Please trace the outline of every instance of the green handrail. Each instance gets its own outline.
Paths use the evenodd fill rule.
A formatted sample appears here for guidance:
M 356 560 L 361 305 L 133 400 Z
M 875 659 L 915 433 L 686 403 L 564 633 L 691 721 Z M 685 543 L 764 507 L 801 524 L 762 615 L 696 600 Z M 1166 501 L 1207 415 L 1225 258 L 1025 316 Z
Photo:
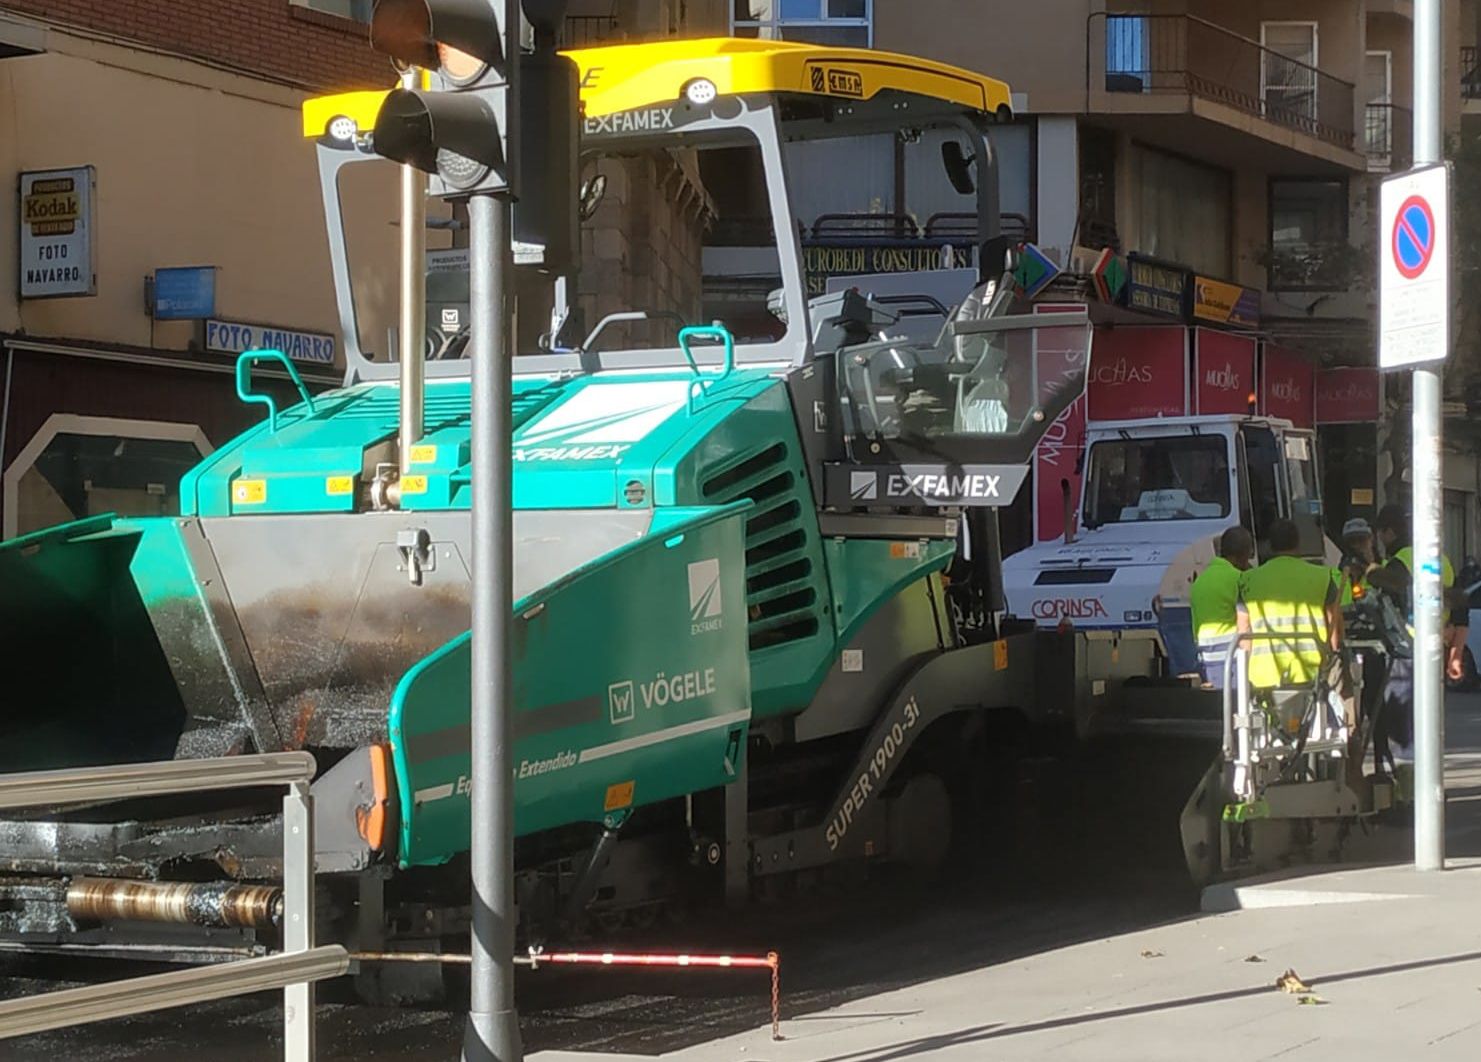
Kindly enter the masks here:
M 721 340 L 724 346 L 725 361 L 720 377 L 728 376 L 734 369 L 735 341 L 729 330 L 717 323 L 712 325 L 702 326 L 688 326 L 681 329 L 678 334 L 678 342 L 681 350 L 695 374 L 699 376 L 699 367 L 696 359 L 690 348 L 690 341 L 695 338 L 708 338 Z
M 235 367 L 235 378 L 237 395 L 244 403 L 267 405 L 269 412 L 270 431 L 275 432 L 278 413 L 277 405 L 271 394 L 257 393 L 250 390 L 251 364 L 261 361 L 278 361 L 286 371 L 311 414 L 315 411 L 313 400 L 292 362 L 281 350 L 249 350 L 239 355 Z

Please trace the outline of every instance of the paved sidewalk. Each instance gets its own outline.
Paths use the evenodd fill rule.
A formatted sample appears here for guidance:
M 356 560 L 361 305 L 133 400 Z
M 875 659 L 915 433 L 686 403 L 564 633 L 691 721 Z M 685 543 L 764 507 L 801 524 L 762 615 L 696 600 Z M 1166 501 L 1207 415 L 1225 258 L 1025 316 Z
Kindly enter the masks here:
M 1299 873 L 1243 886 L 1232 895 L 1243 908 L 1068 947 L 863 999 L 823 1012 L 792 1016 L 783 1008 L 783 1042 L 773 1043 L 766 1028 L 661 1056 L 675 1062 L 890 1062 L 907 1059 L 1053 1059 L 1065 1062 L 1171 1062 L 1269 1059 L 1474 1061 L 1481 1056 L 1481 713 L 1469 697 L 1466 710 L 1450 714 L 1448 781 L 1447 842 L 1451 868 L 1442 874 L 1419 874 L 1403 864 Z M 1309 1002 L 1275 989 L 1276 978 L 1291 968 L 1314 989 Z M 609 1062 L 625 1056 L 541 1052 L 531 1062 Z M 1388 830 L 1384 835 L 1394 857 L 1403 858 L 1408 831 Z

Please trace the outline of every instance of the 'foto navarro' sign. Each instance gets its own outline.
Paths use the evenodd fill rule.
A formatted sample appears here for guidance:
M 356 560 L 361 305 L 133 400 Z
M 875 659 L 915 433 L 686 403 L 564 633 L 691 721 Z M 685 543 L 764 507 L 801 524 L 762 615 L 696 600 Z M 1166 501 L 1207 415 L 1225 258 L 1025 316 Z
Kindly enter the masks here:
M 20 275 L 19 294 L 22 299 L 95 295 L 96 291 L 93 234 L 94 169 L 90 166 L 72 169 L 21 173 L 20 180 Z

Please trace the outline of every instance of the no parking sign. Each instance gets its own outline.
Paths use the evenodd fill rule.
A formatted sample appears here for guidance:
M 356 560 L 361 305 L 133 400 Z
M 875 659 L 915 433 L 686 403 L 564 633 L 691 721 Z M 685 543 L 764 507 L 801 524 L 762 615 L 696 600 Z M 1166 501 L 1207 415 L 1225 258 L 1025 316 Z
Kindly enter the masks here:
M 1445 360 L 1449 347 L 1449 169 L 1442 163 L 1387 177 L 1382 185 L 1379 236 L 1380 322 L 1379 367 L 1389 369 Z

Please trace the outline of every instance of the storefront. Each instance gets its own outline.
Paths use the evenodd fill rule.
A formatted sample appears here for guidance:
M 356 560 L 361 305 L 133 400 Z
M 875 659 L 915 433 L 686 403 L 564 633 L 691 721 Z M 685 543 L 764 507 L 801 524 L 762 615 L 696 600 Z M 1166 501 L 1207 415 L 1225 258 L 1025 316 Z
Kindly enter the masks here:
M 0 338 L 0 537 L 8 538 L 78 518 L 105 513 L 160 515 L 178 512 L 180 478 L 206 454 L 262 419 L 261 407 L 244 405 L 236 396 L 232 357 L 120 348 L 80 342 L 43 341 L 24 337 Z M 295 402 L 294 390 L 283 374 L 261 371 L 253 379 L 283 403 Z M 336 371 L 301 367 L 306 386 L 318 391 L 340 383 Z

